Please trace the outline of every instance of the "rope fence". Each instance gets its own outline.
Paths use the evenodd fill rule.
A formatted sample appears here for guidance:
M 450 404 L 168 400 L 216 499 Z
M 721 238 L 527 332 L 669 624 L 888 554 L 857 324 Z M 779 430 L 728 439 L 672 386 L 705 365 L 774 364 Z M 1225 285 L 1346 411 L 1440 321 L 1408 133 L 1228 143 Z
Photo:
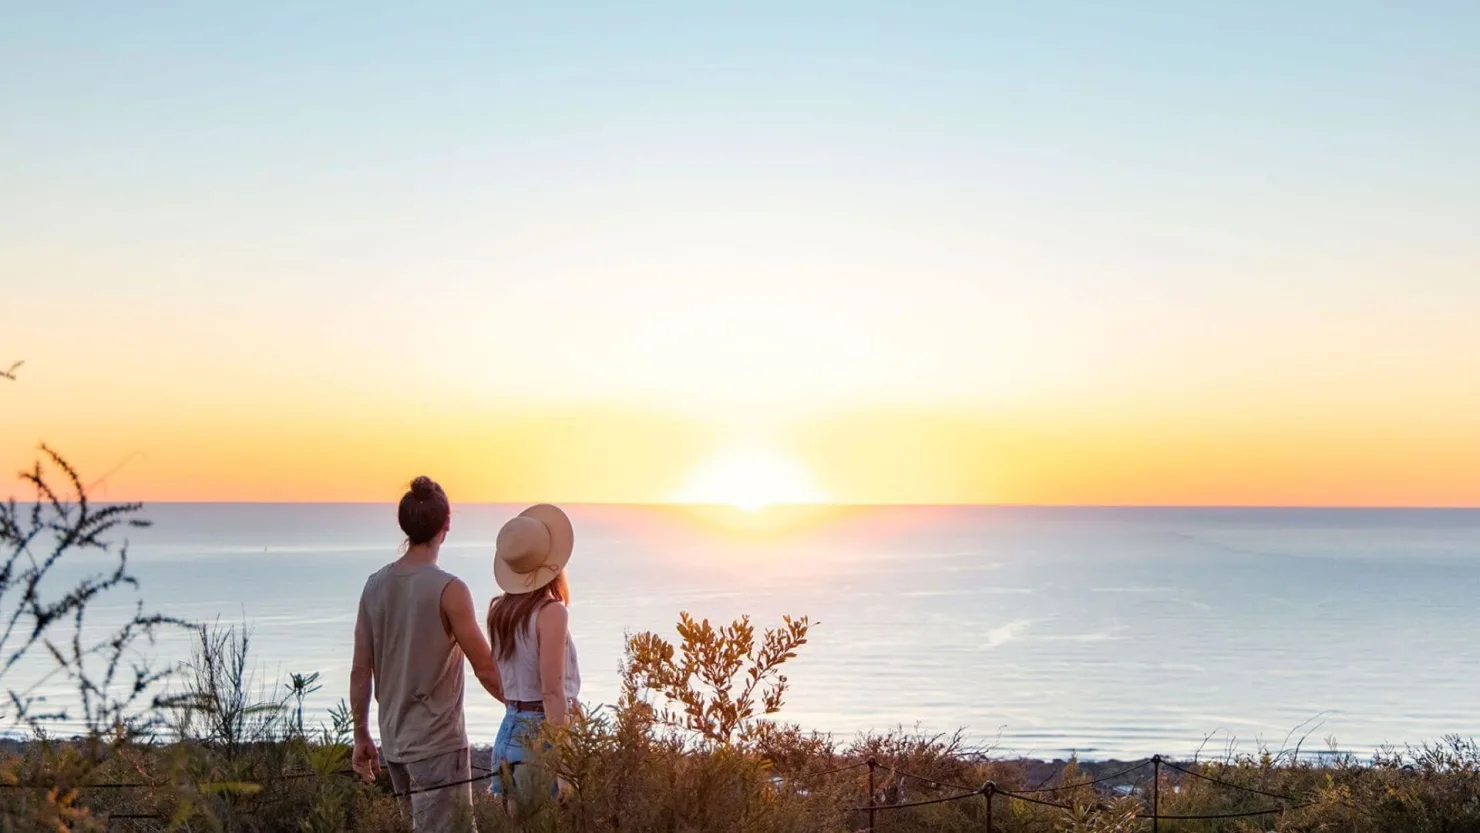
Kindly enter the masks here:
M 1233 783 L 1166 760 L 1158 755 L 1129 767 L 1086 781 L 1078 781 L 1048 788 L 1041 787 L 1020 792 L 1001 788 L 992 780 L 976 788 L 923 776 L 880 763 L 874 757 L 811 774 L 812 778 L 822 778 L 867 768 L 867 804 L 843 808 L 848 811 L 866 814 L 869 822 L 860 832 L 875 833 L 879 814 L 981 798 L 986 802 L 986 831 L 993 833 L 992 814 L 999 800 L 1068 811 L 1078 810 L 1075 805 L 1047 799 L 1042 796 L 1083 789 L 1119 780 L 1149 767 L 1153 769 L 1149 812 L 1138 812 L 1132 817 L 1152 822 L 1152 831 L 1157 831 L 1159 821 L 1223 820 L 1269 816 L 1306 808 L 1316 804 L 1291 795 Z M 1242 811 L 1198 814 L 1161 813 L 1160 788 L 1163 768 L 1246 795 L 1256 795 L 1285 802 L 1281 806 Z M 884 804 L 878 803 L 878 777 L 880 772 L 943 789 L 956 790 L 955 794 Z M 488 781 L 500 774 L 494 770 L 476 764 L 471 767 L 480 773 L 469 778 L 391 793 L 393 798 L 400 798 Z M 156 788 L 161 785 L 150 783 L 100 783 L 74 786 L 78 791 L 142 789 Z M 306 772 L 289 773 L 276 777 L 278 781 L 341 776 L 358 777 L 352 770 L 338 770 L 330 773 Z M 157 814 L 121 813 L 107 815 L 107 822 L 159 820 L 164 818 Z M 0 783 L 0 789 L 53 789 L 57 785 Z M 207 782 L 198 786 L 206 788 L 226 783 Z M 1107 809 L 1103 803 L 1096 803 L 1100 809 Z
M 1118 780 L 1148 767 L 1153 769 L 1150 812 L 1137 812 L 1130 817 L 1151 822 L 1153 831 L 1159 830 L 1159 821 L 1184 821 L 1223 820 L 1269 816 L 1311 807 L 1317 804 L 1288 795 L 1232 783 L 1170 762 L 1157 755 L 1130 767 L 1087 781 L 1019 792 L 1003 789 L 991 780 L 979 788 L 970 788 L 948 782 L 916 775 L 897 768 L 879 764 L 873 757 L 861 763 L 869 768 L 868 803 L 847 810 L 868 814 L 868 825 L 858 832 L 875 833 L 878 814 L 984 797 L 986 804 L 986 831 L 992 833 L 994 807 L 997 798 L 1048 808 L 1070 811 L 1077 809 L 1074 805 L 1044 799 L 1038 796 L 1081 789 Z M 1160 809 L 1160 787 L 1163 767 L 1241 793 L 1278 799 L 1287 803 L 1281 806 L 1242 811 L 1194 814 L 1162 813 Z M 960 790 L 959 794 L 926 799 L 883 804 L 877 803 L 876 774 L 881 771 L 938 787 Z M 856 769 L 856 765 L 837 770 Z M 1106 809 L 1103 804 L 1097 804 L 1098 809 Z
M 1244 792 L 1256 794 L 1287 801 L 1297 801 L 1297 798 L 1285 794 L 1270 792 L 1256 788 L 1233 784 L 1186 768 L 1170 762 L 1163 761 L 1163 765 L 1169 768 L 1192 777 L 1228 788 L 1240 790 Z

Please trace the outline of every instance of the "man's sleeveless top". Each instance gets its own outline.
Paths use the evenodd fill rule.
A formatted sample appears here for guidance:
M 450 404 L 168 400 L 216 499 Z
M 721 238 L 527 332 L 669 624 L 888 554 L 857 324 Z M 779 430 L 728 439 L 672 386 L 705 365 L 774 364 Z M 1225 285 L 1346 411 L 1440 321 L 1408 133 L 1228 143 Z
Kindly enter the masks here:
M 464 715 L 464 654 L 444 625 L 440 601 L 445 588 L 455 577 L 432 564 L 400 571 L 392 563 L 369 577 L 362 592 L 360 614 L 369 625 L 374 666 L 374 685 L 383 754 L 390 763 L 409 763 L 469 747 Z
M 525 625 L 516 631 L 514 650 L 508 659 L 500 659 L 495 649 L 495 657 L 506 700 L 514 701 L 541 702 L 543 698 L 540 673 L 537 628 L 538 610 L 529 619 Z M 580 691 L 581 681 L 574 641 L 567 630 L 565 652 L 565 674 L 564 689 L 567 700 L 577 700 Z

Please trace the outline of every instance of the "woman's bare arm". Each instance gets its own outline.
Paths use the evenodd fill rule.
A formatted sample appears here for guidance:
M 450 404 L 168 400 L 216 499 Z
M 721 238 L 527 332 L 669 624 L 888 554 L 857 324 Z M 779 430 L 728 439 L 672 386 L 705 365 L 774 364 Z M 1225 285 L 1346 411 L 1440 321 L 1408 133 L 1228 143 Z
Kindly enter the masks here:
M 567 703 L 565 695 L 565 653 L 568 624 L 568 609 L 562 604 L 557 602 L 544 605 L 537 615 L 537 631 L 542 698 L 547 722 L 557 726 L 564 725 L 567 719 Z

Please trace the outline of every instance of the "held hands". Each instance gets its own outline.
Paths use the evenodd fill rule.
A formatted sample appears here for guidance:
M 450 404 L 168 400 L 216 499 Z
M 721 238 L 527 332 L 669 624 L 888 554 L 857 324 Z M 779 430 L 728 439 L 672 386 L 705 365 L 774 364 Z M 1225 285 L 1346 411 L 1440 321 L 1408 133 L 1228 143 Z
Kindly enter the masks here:
M 368 783 L 374 783 L 378 777 L 381 769 L 379 751 L 372 739 L 367 736 L 356 738 L 352 755 L 352 769 Z

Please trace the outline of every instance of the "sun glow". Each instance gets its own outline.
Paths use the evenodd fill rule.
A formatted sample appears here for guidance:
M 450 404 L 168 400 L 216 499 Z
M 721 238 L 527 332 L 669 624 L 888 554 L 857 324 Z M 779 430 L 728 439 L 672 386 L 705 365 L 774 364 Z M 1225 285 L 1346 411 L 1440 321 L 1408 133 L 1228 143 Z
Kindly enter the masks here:
M 704 464 L 674 498 L 674 502 L 687 504 L 724 505 L 752 512 L 776 505 L 826 503 L 826 496 L 816 485 L 810 472 L 798 462 L 768 452 L 736 451 L 713 458 Z

